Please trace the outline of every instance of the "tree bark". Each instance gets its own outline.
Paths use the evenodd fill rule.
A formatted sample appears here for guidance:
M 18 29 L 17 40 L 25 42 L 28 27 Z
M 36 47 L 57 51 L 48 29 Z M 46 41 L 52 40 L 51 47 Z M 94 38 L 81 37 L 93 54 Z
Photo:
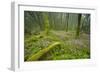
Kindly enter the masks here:
M 67 25 L 66 23 L 67 27 L 66 25 L 66 31 L 68 31 L 68 27 L 69 19 L 69 15 L 68 13 L 67 20 Z
M 76 31 L 76 37 L 79 37 L 80 33 L 80 29 L 81 21 L 81 16 L 83 15 L 79 14 L 78 15 L 78 23 Z

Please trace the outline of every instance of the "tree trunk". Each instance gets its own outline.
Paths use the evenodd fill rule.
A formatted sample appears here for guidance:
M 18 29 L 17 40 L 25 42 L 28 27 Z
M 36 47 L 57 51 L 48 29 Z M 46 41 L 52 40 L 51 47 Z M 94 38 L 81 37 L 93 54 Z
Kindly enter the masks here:
M 68 13 L 67 20 L 67 25 L 66 23 L 67 27 L 66 25 L 66 31 L 68 31 L 68 25 L 69 19 L 69 15 Z
M 80 29 L 81 21 L 81 16 L 83 15 L 79 14 L 78 15 L 78 23 L 76 31 L 76 37 L 79 37 L 80 33 Z
M 45 30 L 44 30 L 46 34 L 46 36 L 49 32 L 50 31 L 50 27 L 48 18 L 48 14 L 47 13 L 43 13 L 44 20 Z

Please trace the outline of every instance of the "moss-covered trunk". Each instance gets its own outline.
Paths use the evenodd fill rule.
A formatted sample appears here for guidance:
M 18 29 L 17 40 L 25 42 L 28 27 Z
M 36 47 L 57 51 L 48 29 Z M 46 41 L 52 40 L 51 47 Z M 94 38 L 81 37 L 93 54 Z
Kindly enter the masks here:
M 52 44 L 46 48 L 43 49 L 38 52 L 30 57 L 30 58 L 26 60 L 28 61 L 36 61 L 37 60 L 43 55 L 49 51 L 53 48 L 58 45 L 60 45 L 60 42 L 56 42 Z
M 44 26 L 46 27 L 44 27 L 46 35 L 48 35 L 49 31 L 50 31 L 50 27 L 48 18 L 48 14 L 47 13 L 43 13 L 44 22 Z

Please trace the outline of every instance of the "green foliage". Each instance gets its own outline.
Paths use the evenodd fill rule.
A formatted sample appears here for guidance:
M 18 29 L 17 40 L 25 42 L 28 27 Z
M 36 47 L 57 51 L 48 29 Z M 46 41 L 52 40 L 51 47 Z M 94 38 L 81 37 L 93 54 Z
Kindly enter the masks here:
M 35 35 L 34 35 L 30 38 L 28 39 L 27 37 L 26 39 L 25 47 L 26 45 L 25 50 L 25 61 L 41 60 L 54 60 L 73 59 L 90 58 L 89 40 L 89 36 L 87 34 L 83 34 L 83 32 L 78 39 L 75 39 L 74 34 L 76 32 L 72 32 L 56 31 L 51 31 L 49 34 L 49 35 L 42 34 L 46 32 L 41 32 L 42 37 Z M 54 47 L 52 47 L 50 49 L 51 44 L 52 44 L 53 45 L 52 43 L 56 43 L 54 42 L 60 42 L 60 47 L 59 45 Z M 35 42 L 34 40 L 35 38 Z
M 43 55 L 49 51 L 54 47 L 58 45 L 60 45 L 60 43 L 58 42 L 56 42 L 52 44 L 46 48 L 41 50 L 35 54 L 33 55 L 28 59 L 26 60 L 29 61 L 36 61 L 37 60 Z
M 70 13 L 52 12 L 45 12 L 29 11 L 25 11 L 24 14 L 24 21 L 25 25 L 24 30 L 24 61 L 30 61 L 52 60 L 57 60 L 74 59 L 85 59 L 90 58 L 90 25 L 90 14 L 80 14 Z

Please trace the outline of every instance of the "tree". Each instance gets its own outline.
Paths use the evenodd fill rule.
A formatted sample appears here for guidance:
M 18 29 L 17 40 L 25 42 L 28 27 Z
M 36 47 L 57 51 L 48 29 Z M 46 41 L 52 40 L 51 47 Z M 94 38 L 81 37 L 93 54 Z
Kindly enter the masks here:
M 85 33 L 89 33 L 90 31 L 90 15 L 88 14 L 82 14 L 82 18 L 83 18 L 81 26 L 81 31 L 83 31 Z
M 67 27 L 66 25 L 66 31 L 68 31 L 68 27 L 69 17 L 69 12 L 66 17 L 67 19 L 67 25 L 66 23 Z
M 81 19 L 82 14 L 78 14 L 78 23 L 76 31 L 76 37 L 79 37 L 80 31 Z
M 43 13 L 44 20 L 45 30 L 46 35 L 49 33 L 50 29 L 50 27 L 48 18 L 48 14 L 47 13 Z

